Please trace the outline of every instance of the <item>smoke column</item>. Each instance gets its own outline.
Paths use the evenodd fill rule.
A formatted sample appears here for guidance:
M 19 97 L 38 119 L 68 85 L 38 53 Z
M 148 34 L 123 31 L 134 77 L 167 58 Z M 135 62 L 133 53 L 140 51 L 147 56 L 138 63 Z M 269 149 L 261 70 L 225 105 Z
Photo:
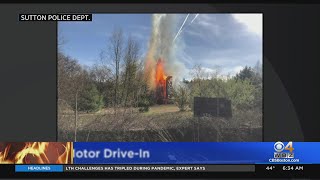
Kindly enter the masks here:
M 165 75 L 170 75 L 174 77 L 178 73 L 181 66 L 177 60 L 175 56 L 175 48 L 173 42 L 174 37 L 176 29 L 176 15 L 172 14 L 154 14 L 152 17 L 152 30 L 148 50 L 145 61 L 145 77 L 150 87 L 153 91 L 155 88 L 155 72 L 157 60 L 160 58 L 164 61 L 164 67 Z

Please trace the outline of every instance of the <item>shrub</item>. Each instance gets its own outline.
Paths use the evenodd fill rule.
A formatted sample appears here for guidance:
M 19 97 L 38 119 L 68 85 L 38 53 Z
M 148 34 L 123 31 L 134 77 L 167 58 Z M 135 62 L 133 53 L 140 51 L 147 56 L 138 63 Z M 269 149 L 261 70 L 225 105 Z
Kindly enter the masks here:
M 148 98 L 143 98 L 138 102 L 139 112 L 148 112 L 149 110 L 150 103 L 149 102 L 147 99 Z
M 255 87 L 247 80 L 241 80 L 241 81 L 233 79 L 229 79 L 226 83 L 226 95 L 231 101 L 234 108 L 243 109 L 251 109 L 254 105 L 255 96 L 254 95 L 255 91 Z
M 188 89 L 187 85 L 183 84 L 180 84 L 175 91 L 174 97 L 175 103 L 178 107 L 180 111 L 186 111 L 189 105 L 190 97 L 189 89 Z
M 100 94 L 95 85 L 91 84 L 92 85 L 88 85 L 80 95 L 78 102 L 78 109 L 81 111 L 94 112 L 98 111 L 102 108 L 103 104 L 103 96 Z

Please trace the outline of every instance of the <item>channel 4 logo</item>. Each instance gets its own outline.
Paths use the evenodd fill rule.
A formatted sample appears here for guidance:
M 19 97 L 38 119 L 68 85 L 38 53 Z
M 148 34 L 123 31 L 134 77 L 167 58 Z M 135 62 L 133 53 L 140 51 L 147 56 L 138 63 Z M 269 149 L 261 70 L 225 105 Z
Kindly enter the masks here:
M 293 150 L 294 152 L 293 143 L 291 141 L 286 144 L 286 145 L 283 143 L 279 141 L 274 144 L 274 148 L 276 152 L 274 152 L 274 158 L 294 158 L 294 155 Z

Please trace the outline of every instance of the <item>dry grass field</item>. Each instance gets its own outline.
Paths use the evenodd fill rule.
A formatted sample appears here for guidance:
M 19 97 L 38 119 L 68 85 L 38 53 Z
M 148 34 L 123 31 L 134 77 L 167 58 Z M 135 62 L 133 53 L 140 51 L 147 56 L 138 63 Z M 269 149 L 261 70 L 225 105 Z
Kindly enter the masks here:
M 96 113 L 79 113 L 77 124 L 77 141 L 130 141 L 165 141 L 174 142 L 187 141 L 191 142 L 206 141 L 261 141 L 262 135 L 262 130 L 261 117 L 255 112 L 244 112 L 234 113 L 234 117 L 230 119 L 211 117 L 194 118 L 191 111 L 180 112 L 178 108 L 174 105 L 157 105 L 150 107 L 149 111 L 144 113 L 140 113 L 137 108 L 117 109 L 117 116 L 112 108 L 104 109 Z M 75 123 L 75 115 L 70 111 L 59 112 L 58 123 L 59 141 L 74 141 Z

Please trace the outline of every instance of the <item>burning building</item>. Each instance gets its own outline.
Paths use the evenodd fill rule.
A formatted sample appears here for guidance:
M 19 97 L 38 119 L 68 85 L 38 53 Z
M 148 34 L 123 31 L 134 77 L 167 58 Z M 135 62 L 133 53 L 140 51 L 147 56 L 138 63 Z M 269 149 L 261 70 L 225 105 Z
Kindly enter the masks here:
M 174 43 L 174 35 L 176 34 L 174 26 L 175 24 L 175 16 L 167 14 L 153 14 L 152 19 L 152 28 L 150 40 L 148 50 L 146 55 L 145 64 L 145 76 L 150 92 L 154 93 L 155 102 L 158 104 L 165 104 L 170 103 L 173 93 L 172 83 L 173 77 L 176 68 L 173 41 Z
M 165 74 L 164 67 L 164 63 L 163 59 L 159 58 L 156 65 L 155 80 L 155 86 L 156 84 L 155 95 L 157 104 L 165 104 L 169 103 L 169 100 L 172 99 L 172 93 L 173 95 L 172 86 L 172 76 L 166 76 Z

